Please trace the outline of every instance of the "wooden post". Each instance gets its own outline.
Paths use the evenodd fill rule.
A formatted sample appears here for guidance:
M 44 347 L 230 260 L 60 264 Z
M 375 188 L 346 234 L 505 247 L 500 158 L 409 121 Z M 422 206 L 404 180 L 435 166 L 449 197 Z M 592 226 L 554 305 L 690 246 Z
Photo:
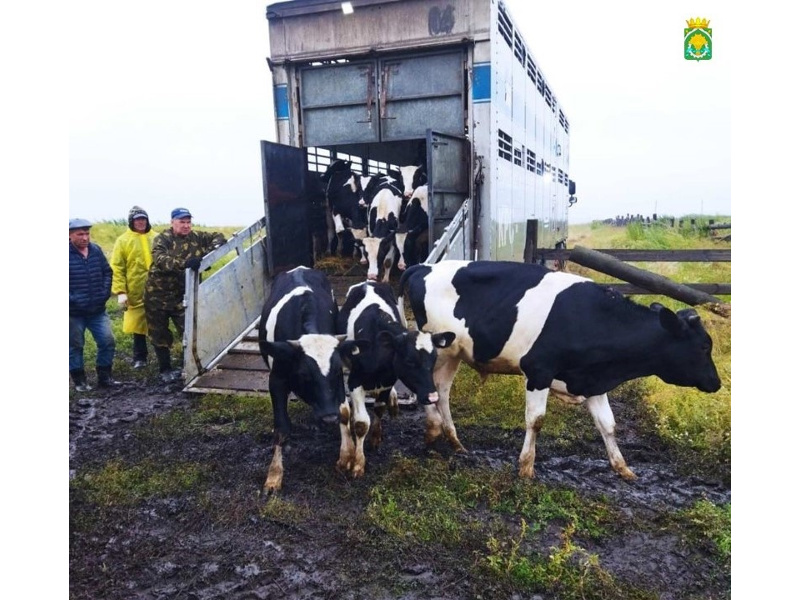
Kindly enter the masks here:
M 723 302 L 716 297 L 675 282 L 667 278 L 627 264 L 604 253 L 582 247 L 577 245 L 570 253 L 569 260 L 655 292 L 676 299 L 692 306 L 708 303 L 720 304 Z
M 526 236 L 526 242 L 524 250 L 523 259 L 525 263 L 532 263 L 536 261 L 536 251 L 538 248 L 538 219 L 527 219 Z

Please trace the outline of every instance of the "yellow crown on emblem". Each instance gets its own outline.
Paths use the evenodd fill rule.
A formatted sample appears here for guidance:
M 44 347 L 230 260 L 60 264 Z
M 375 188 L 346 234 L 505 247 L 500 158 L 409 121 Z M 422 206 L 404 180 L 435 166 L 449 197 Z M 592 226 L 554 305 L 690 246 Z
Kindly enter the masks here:
M 704 19 L 699 18 L 691 18 L 688 20 L 686 22 L 689 27 L 693 29 L 696 28 L 708 28 L 711 20 L 703 18 Z

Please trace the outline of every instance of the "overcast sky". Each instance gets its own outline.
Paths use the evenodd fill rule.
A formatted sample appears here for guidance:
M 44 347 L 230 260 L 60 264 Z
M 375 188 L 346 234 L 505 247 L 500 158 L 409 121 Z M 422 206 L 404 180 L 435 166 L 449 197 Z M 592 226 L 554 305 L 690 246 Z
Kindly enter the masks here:
M 263 207 L 259 139 L 275 140 L 270 76 L 266 61 L 269 51 L 265 0 L 222 2 L 188 0 L 117 2 L 83 1 L 70 10 L 70 77 L 69 216 L 99 220 L 123 218 L 134 202 L 144 206 L 156 222 L 167 222 L 172 207 L 187 206 L 200 224 L 246 226 L 262 216 Z M 730 59 L 724 2 L 536 2 L 508 0 L 509 9 L 571 123 L 570 176 L 577 182 L 579 202 L 570 209 L 570 221 L 580 223 L 627 213 L 684 215 L 689 213 L 730 214 Z M 684 22 L 693 15 L 710 19 L 714 43 L 711 61 L 686 61 L 681 54 Z

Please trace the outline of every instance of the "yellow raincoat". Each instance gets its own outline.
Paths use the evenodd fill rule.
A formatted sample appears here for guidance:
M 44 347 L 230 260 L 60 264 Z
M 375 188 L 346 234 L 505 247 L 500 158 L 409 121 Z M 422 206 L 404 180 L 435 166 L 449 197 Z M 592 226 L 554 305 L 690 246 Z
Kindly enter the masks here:
M 147 334 L 148 330 L 143 302 L 144 290 L 148 272 L 152 262 L 151 247 L 156 233 L 148 227 L 148 231 L 144 233 L 139 233 L 129 229 L 116 240 L 111 257 L 111 266 L 113 270 L 112 289 L 113 294 L 125 293 L 128 297 L 128 307 L 123 316 L 123 333 Z

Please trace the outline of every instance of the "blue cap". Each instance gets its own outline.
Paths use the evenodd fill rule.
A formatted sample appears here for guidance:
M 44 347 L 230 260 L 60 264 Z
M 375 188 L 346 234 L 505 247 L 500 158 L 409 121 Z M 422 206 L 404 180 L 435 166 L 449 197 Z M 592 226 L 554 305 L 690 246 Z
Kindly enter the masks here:
M 77 229 L 90 228 L 93 226 L 88 220 L 80 218 L 69 219 L 69 230 Z
M 184 208 L 177 208 L 172 211 L 171 215 L 171 219 L 191 218 L 192 216 L 188 209 Z

